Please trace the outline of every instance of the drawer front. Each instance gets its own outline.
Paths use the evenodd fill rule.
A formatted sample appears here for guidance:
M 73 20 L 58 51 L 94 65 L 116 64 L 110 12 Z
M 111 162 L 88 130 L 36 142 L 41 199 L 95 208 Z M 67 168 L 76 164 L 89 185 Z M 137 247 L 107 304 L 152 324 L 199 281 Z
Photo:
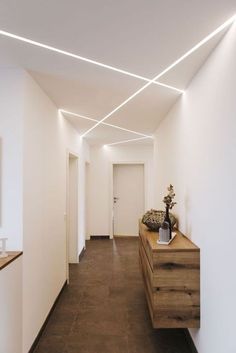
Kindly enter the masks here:
M 191 290 L 176 290 L 172 288 L 170 289 L 163 289 L 155 290 L 153 295 L 154 299 L 154 304 L 156 308 L 163 308 L 168 306 L 176 310 L 176 309 L 185 307 L 186 308 L 194 308 L 199 307 L 200 303 L 200 298 L 199 291 Z
M 169 252 L 156 254 L 155 253 L 154 264 L 153 286 L 159 288 L 167 288 L 192 290 L 199 291 L 200 289 L 200 256 L 199 252 L 178 252 L 174 253 Z
M 170 269 L 188 269 L 190 270 L 195 269 L 199 270 L 200 266 L 200 252 L 196 251 L 179 251 L 173 252 L 167 251 L 165 252 L 155 252 L 153 256 L 153 269 L 155 270 Z
M 170 306 L 163 308 L 155 308 L 153 314 L 153 327 L 156 328 L 200 328 L 200 307 L 192 308 L 188 307 L 178 308 Z

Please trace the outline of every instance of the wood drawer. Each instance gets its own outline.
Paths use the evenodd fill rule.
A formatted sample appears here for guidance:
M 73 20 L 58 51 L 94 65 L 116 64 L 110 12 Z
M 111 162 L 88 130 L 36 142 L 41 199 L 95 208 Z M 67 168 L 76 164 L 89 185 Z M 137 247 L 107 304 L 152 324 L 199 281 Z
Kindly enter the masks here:
M 199 307 L 200 304 L 199 291 L 186 291 L 185 289 L 181 290 L 175 290 L 171 288 L 172 289 L 156 290 L 154 288 L 153 296 L 154 300 L 153 298 L 154 305 L 158 308 L 164 307 L 168 305 L 167 304 L 173 308 L 194 307 Z
M 169 306 L 164 308 L 154 309 L 152 317 L 153 327 L 156 328 L 199 328 L 200 326 L 200 313 L 199 308 L 187 308 L 177 309 L 174 307 Z
M 157 252 L 153 254 L 153 268 L 154 270 L 165 269 L 186 269 L 190 270 L 195 269 L 199 270 L 200 266 L 199 259 L 200 261 L 200 253 L 198 252 L 180 252 L 182 251 L 174 252 L 169 252 L 167 249 L 166 252 L 161 252 L 159 253 Z
M 156 287 L 163 288 L 169 287 L 179 289 L 183 288 L 188 289 L 195 290 L 199 290 L 200 282 L 200 252 L 181 252 L 179 251 L 175 253 L 166 251 L 166 253 L 155 253 L 153 257 L 154 257 L 153 276 L 153 285 Z

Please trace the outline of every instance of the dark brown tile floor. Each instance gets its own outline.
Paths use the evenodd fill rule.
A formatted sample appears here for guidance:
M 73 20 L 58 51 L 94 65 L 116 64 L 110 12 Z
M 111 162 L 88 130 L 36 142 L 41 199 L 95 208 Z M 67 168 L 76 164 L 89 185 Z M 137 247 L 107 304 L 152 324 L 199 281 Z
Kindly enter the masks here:
M 138 259 L 138 239 L 97 240 L 87 241 L 87 250 L 80 264 L 76 265 L 70 265 L 70 283 L 63 292 L 56 307 L 36 348 L 34 353 L 191 353 L 182 330 L 154 330 L 151 325 L 140 273 Z

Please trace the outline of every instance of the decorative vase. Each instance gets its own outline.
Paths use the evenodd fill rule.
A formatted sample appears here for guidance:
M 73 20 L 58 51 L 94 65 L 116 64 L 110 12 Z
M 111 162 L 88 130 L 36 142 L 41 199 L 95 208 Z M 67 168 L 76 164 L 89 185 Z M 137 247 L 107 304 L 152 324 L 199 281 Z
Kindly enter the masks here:
M 169 214 L 169 207 L 170 206 L 166 205 L 166 209 L 164 221 L 165 223 L 166 221 L 169 225 L 169 240 L 171 240 L 172 236 L 172 226 Z
M 169 241 L 169 226 L 168 222 L 163 222 L 159 230 L 159 240 L 160 242 L 164 242 L 168 243 Z

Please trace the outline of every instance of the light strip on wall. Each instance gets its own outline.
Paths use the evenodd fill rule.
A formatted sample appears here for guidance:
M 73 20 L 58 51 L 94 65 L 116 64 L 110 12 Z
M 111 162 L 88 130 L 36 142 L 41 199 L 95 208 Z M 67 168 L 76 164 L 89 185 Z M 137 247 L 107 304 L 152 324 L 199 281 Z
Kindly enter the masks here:
M 184 93 L 184 90 L 176 88 L 176 87 L 166 84 L 163 83 L 159 81 L 154 81 L 154 83 L 159 85 L 160 86 L 171 89 L 171 90 L 175 90 L 177 92 L 181 94 Z
M 6 31 L 0 30 L 0 35 L 1 35 L 14 39 L 24 42 L 28 44 L 32 45 L 52 51 L 61 54 L 71 57 L 75 59 L 99 66 L 103 68 L 111 70 L 122 74 L 142 80 L 148 82 L 152 81 L 151 80 L 143 76 L 132 73 L 125 70 L 120 69 L 113 66 L 104 64 L 100 62 L 75 54 L 72 53 L 64 50 L 62 50 L 52 46 L 44 44 L 40 42 L 29 39 Z M 179 93 L 183 93 L 183 90 L 177 88 L 172 86 L 157 82 L 151 82 L 162 87 L 164 87 L 175 91 Z
M 148 138 L 152 136 L 148 135 L 138 132 L 128 129 L 122 127 L 107 123 L 102 123 L 102 125 L 108 126 L 114 128 L 127 132 L 128 132 L 139 135 L 139 136 L 148 137 Z M 60 112 L 63 113 L 77 117 L 87 120 L 95 122 L 99 122 L 99 120 L 93 119 L 86 116 L 85 116 L 75 113 L 62 109 L 59 109 Z
M 149 137 L 144 137 L 133 139 L 125 140 L 109 144 L 103 145 L 106 146 L 112 146 L 120 144 L 128 143 L 129 142 L 143 140 L 149 138 L 153 139 L 153 137 L 151 136 L 147 136 Z
M 233 16 L 221 25 L 202 40 L 193 47 L 178 59 L 164 70 L 158 75 L 157 74 L 156 80 L 163 76 L 165 74 L 181 62 L 201 47 L 211 39 L 226 28 L 226 27 L 231 25 L 236 19 L 236 14 Z
M 84 137 L 90 132 L 102 123 L 117 111 L 119 110 L 136 96 L 149 86 L 152 82 L 146 84 L 137 91 L 123 102 L 113 110 L 109 113 L 97 123 L 92 127 L 85 132 L 82 136 L 83 137 Z
M 83 137 L 84 137 L 90 132 L 98 126 L 112 115 L 119 110 L 129 102 L 132 100 L 144 90 L 157 80 L 168 72 L 198 49 L 215 36 L 220 32 L 230 25 L 234 22 L 236 18 L 236 13 L 234 16 L 229 19 L 202 40 L 183 55 L 180 58 L 175 61 L 160 73 L 133 94 L 113 110 L 109 113 L 102 119 L 92 127 L 85 132 L 82 136 Z
M 90 118 L 89 117 L 79 114 L 69 111 L 62 109 L 58 109 L 59 112 L 67 114 L 73 116 L 81 118 L 87 120 L 95 122 L 99 122 L 100 121 L 92 118 Z
M 152 137 L 151 136 L 146 134 L 134 131 L 129 129 L 123 128 L 122 127 L 107 123 L 101 123 L 104 125 L 111 127 L 127 132 L 133 133 L 138 135 L 141 136 L 148 138 Z

